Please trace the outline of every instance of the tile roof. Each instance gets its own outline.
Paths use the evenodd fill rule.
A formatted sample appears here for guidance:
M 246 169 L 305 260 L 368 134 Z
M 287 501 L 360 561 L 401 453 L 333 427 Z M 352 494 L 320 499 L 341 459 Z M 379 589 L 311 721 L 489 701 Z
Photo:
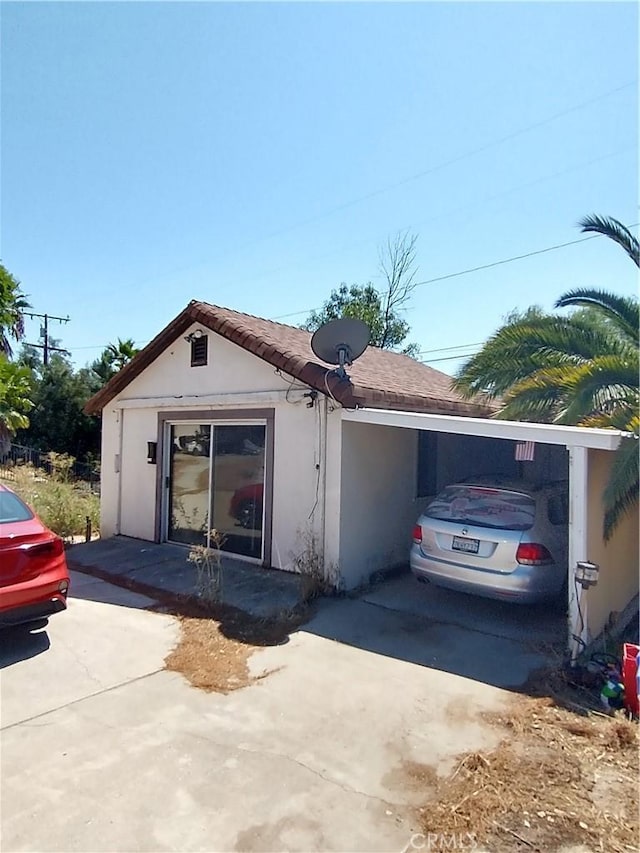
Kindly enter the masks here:
M 193 301 L 95 395 L 86 403 L 85 412 L 96 414 L 147 367 L 178 337 L 195 322 L 229 340 L 303 383 L 323 393 L 329 388 L 333 397 L 346 408 L 365 407 L 407 410 L 433 413 L 478 416 L 490 415 L 496 407 L 484 400 L 465 400 L 451 388 L 451 377 L 404 355 L 371 347 L 348 369 L 349 379 L 341 380 L 331 371 L 332 367 L 317 360 L 310 347 L 311 333 L 297 328 L 202 302 Z

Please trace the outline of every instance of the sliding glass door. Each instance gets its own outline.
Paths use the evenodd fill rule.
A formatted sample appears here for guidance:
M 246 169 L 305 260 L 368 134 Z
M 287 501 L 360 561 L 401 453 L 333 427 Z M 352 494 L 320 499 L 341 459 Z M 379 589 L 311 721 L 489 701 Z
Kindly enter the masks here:
M 211 530 L 216 530 L 223 540 L 223 550 L 261 560 L 263 553 L 265 455 L 266 426 L 262 424 L 194 423 L 169 423 L 167 437 L 169 449 L 168 471 L 167 540 L 187 544 L 206 544 Z

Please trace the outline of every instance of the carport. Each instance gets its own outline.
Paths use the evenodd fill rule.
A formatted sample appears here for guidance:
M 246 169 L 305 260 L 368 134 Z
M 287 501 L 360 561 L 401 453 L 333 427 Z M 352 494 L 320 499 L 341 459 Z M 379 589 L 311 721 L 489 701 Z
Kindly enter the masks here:
M 568 489 L 568 644 L 574 657 L 604 629 L 638 592 L 638 527 L 630 514 L 606 544 L 602 536 L 603 522 L 602 495 L 616 450 L 622 440 L 634 440 L 621 431 L 365 408 L 342 411 L 340 435 L 329 436 L 328 457 L 341 458 L 341 465 L 327 466 L 326 494 L 333 497 L 325 521 L 325 558 L 334 558 L 343 568 L 356 562 L 374 572 L 382 561 L 393 562 L 421 505 L 415 491 L 418 435 L 422 432 L 503 440 L 515 449 L 516 443 L 528 442 L 557 449 L 551 467 L 566 457 L 565 475 Z M 592 561 L 600 566 L 599 583 L 586 592 L 574 582 L 577 561 Z

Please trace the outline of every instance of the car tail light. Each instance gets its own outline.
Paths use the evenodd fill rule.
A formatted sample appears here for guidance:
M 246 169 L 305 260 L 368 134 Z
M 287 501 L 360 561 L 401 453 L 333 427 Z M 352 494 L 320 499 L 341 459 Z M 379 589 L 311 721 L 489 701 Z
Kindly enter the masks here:
M 33 544 L 26 544 L 21 547 L 24 554 L 30 557 L 40 557 L 44 556 L 53 557 L 61 556 L 64 551 L 64 545 L 61 538 L 56 537 L 47 541 Z
M 420 524 L 416 524 L 413 529 L 413 542 L 419 545 L 422 541 L 422 528 Z
M 550 553 L 546 547 L 540 544 L 534 543 L 521 543 L 518 547 L 516 557 L 517 562 L 524 565 L 543 565 L 552 563 L 553 559 Z

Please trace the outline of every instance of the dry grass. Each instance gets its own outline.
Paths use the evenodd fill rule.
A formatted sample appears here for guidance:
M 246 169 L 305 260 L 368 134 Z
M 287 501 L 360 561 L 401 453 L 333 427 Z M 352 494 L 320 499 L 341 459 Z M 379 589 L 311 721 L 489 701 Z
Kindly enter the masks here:
M 256 647 L 226 637 L 221 633 L 219 623 L 211 619 L 180 617 L 180 639 L 176 648 L 170 653 L 165 662 L 165 669 L 179 672 L 185 676 L 193 686 L 209 692 L 213 691 L 225 693 L 245 686 L 251 682 L 248 665 L 248 659 Z
M 639 838 L 638 813 L 638 726 L 621 717 L 611 718 L 596 713 L 581 717 L 549 699 L 518 696 L 507 714 L 487 716 L 490 722 L 506 730 L 508 735 L 495 750 L 463 756 L 449 778 L 439 779 L 434 794 L 420 812 L 424 832 L 470 833 L 491 851 L 557 851 L 570 844 L 582 844 L 590 850 L 617 853 L 637 850 Z
M 226 693 L 246 686 L 259 678 L 250 674 L 248 660 L 256 648 L 282 644 L 288 641 L 289 634 L 305 621 L 305 613 L 284 613 L 276 619 L 257 619 L 234 609 L 218 605 L 215 609 L 215 617 L 206 611 L 191 607 L 189 613 L 176 613 L 180 622 L 180 638 L 176 647 L 165 660 L 165 669 L 181 673 L 194 687 L 207 691 Z

